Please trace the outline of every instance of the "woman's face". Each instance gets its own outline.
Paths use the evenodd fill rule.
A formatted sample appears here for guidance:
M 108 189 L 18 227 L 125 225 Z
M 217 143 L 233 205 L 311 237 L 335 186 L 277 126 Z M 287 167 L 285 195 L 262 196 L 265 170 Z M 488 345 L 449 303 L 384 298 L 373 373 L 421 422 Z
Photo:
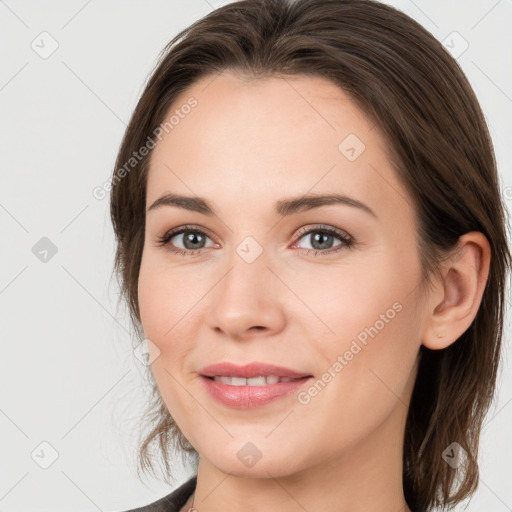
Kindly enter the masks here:
M 200 80 L 178 97 L 165 121 L 174 116 L 153 151 L 147 184 L 145 240 L 139 279 L 139 301 L 142 323 L 154 359 L 152 370 L 162 398 L 183 433 L 204 459 L 226 473 L 256 476 L 283 476 L 347 456 L 355 450 L 379 450 L 394 438 L 393 450 L 399 450 L 422 337 L 421 269 L 416 244 L 416 226 L 412 202 L 391 168 L 380 133 L 340 88 L 323 78 L 300 76 L 243 81 L 236 75 L 228 72 Z M 254 362 L 281 366 L 310 378 L 272 384 L 266 381 L 236 381 L 216 382 L 204 376 L 206 366 L 227 362 L 241 367 Z M 164 201 L 150 209 L 159 198 L 169 194 L 191 198 L 180 202 Z M 170 230 L 178 231 L 185 226 L 188 231 L 169 236 L 165 245 L 158 245 Z M 343 197 L 341 201 L 305 199 L 318 196 Z M 230 376 L 237 372 L 227 368 L 209 373 Z M 283 377 L 287 372 L 270 370 L 261 373 Z

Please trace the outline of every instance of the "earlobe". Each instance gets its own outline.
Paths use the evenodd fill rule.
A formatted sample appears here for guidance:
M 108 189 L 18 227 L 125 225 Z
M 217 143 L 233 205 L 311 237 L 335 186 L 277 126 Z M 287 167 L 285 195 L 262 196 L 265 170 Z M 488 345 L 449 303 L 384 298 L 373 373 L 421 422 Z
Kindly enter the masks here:
M 458 243 L 447 260 L 443 264 L 442 279 L 429 299 L 425 329 L 422 340 L 423 345 L 432 350 L 444 349 L 456 341 L 470 326 L 476 316 L 481 303 L 488 277 L 490 265 L 490 247 L 487 239 L 481 232 L 469 232 L 460 237 Z

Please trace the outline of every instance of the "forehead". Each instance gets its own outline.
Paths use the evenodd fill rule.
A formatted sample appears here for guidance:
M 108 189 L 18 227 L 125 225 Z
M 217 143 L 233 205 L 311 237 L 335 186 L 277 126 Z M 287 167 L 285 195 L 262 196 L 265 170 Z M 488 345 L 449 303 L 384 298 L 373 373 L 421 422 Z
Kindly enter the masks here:
M 320 139 L 337 152 L 339 140 L 350 133 L 367 140 L 366 134 L 374 125 L 359 109 L 348 95 L 334 83 L 322 77 L 299 75 L 251 79 L 229 70 L 219 75 L 204 77 L 177 96 L 165 119 L 173 118 L 173 122 L 163 137 L 168 140 L 159 145 L 162 150 L 174 145 L 186 151 L 201 144 L 231 146 L 235 149 L 238 142 L 242 142 L 248 151 L 249 145 L 267 148 L 277 157 L 276 150 L 281 149 L 291 157 L 293 152 L 299 153 L 299 143 L 307 139 Z M 225 159 L 228 155 L 215 152 L 210 154 L 210 159 L 219 154 Z M 192 100 L 196 103 L 192 109 L 188 107 Z M 165 137 L 172 132 L 173 137 Z M 183 142 L 190 142 L 184 147 Z
M 164 121 L 173 116 L 173 121 L 153 150 L 148 178 L 147 205 L 165 191 L 212 198 L 213 203 L 216 196 L 237 198 L 242 195 L 244 200 L 259 204 L 264 196 L 272 204 L 282 196 L 331 191 L 349 193 L 368 202 L 378 202 L 397 195 L 405 196 L 387 157 L 387 148 L 378 130 L 343 90 L 329 80 L 321 77 L 301 75 L 250 79 L 233 72 L 225 72 L 219 75 L 205 77 L 193 84 L 175 99 Z

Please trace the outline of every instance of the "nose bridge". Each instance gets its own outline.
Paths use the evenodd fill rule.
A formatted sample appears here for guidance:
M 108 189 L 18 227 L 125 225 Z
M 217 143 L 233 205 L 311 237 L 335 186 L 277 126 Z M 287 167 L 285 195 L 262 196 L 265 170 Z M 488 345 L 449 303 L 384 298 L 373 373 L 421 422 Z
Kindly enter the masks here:
M 262 244 L 252 237 L 246 237 L 237 245 L 227 257 L 227 272 L 218 284 L 212 299 L 212 326 L 218 328 L 234 337 L 240 337 L 251 327 L 265 327 L 275 329 L 275 322 L 279 314 L 278 300 L 270 268 L 271 264 L 269 251 L 265 250 Z
M 239 244 L 234 247 L 231 253 L 228 257 L 229 273 L 225 276 L 224 293 L 250 293 L 256 298 L 263 290 L 262 286 L 265 281 L 268 285 L 268 277 L 271 273 L 268 268 L 271 263 L 269 259 L 269 252 L 261 243 L 251 236 L 246 236 Z

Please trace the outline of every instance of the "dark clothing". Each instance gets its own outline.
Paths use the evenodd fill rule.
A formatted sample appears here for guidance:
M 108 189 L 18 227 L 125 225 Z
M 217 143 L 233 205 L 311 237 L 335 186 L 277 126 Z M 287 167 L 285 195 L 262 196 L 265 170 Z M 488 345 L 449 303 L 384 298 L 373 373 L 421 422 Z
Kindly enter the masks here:
M 196 488 L 197 475 L 195 475 L 168 495 L 162 498 L 157 501 L 137 509 L 132 509 L 125 512 L 179 512 L 180 508 L 185 504 Z

